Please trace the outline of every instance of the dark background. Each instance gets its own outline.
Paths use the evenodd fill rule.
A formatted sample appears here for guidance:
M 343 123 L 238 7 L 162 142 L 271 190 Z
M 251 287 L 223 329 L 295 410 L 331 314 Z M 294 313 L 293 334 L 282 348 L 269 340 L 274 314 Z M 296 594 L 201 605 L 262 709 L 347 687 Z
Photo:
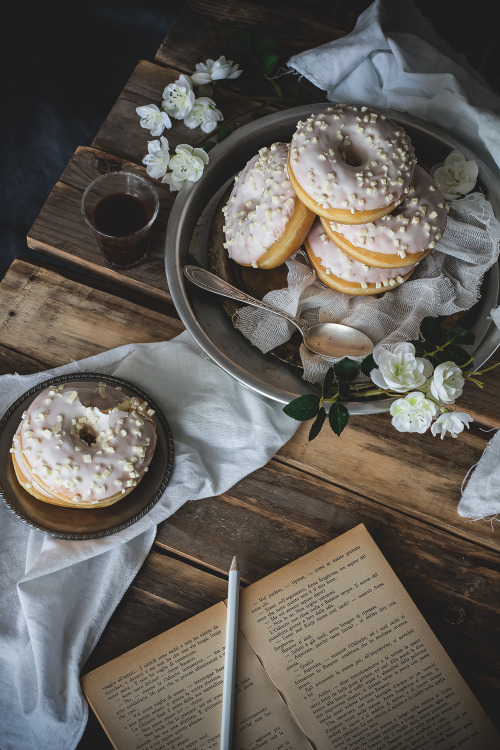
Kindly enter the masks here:
M 0 280 L 14 258 L 27 251 L 25 236 L 77 146 L 90 144 L 140 59 L 152 60 L 175 18 L 182 10 L 185 0 L 72 0 L 38 3 L 29 0 L 9 5 L 9 15 L 3 17 L 0 53 L 3 58 L 1 91 L 0 143 L 1 173 L 0 192 Z M 499 22 L 492 19 L 490 0 L 477 0 L 472 7 L 452 0 L 416 0 L 417 5 L 442 37 L 457 51 L 462 53 L 473 67 L 480 71 L 494 89 L 500 93 Z M 298 7 L 346 31 L 351 31 L 360 12 L 370 5 L 370 0 L 299 0 L 290 0 L 289 5 Z M 274 0 L 252 0 L 265 6 Z
M 156 52 L 183 4 L 182 0 L 71 0 L 40 3 L 31 1 L 12 3 L 8 23 L 3 19 L 2 66 L 0 136 L 1 179 L 0 240 L 0 279 L 13 259 L 26 251 L 26 234 L 77 146 L 90 144 L 140 59 L 153 60 Z

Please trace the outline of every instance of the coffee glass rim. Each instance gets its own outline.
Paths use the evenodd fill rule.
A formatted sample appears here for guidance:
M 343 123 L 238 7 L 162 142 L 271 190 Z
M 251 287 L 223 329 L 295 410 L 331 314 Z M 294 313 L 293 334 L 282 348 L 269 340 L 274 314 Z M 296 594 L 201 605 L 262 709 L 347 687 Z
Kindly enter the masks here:
M 132 238 L 143 233 L 145 230 L 149 230 L 156 219 L 159 211 L 159 197 L 156 189 L 144 176 L 128 171 L 118 170 L 103 174 L 93 180 L 85 189 L 81 201 L 81 213 L 88 227 L 101 236 L 110 239 L 125 239 Z M 85 209 L 85 198 L 91 190 L 98 183 L 103 181 L 107 178 L 118 175 L 132 177 L 138 180 L 145 185 L 150 192 L 154 199 L 154 210 L 151 218 L 144 226 L 132 233 L 118 236 L 113 234 L 108 234 L 98 229 L 90 220 Z M 130 192 L 126 194 L 132 195 Z

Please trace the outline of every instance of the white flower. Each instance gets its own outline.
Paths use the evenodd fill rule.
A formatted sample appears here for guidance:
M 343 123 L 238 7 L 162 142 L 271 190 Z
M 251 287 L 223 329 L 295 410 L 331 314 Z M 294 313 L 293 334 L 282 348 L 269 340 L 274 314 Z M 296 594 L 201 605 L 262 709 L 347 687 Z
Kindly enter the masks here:
M 195 95 L 192 89 L 192 84 L 189 76 L 181 75 L 178 80 L 173 83 L 167 85 L 163 92 L 163 99 L 162 106 L 163 110 L 176 119 L 184 119 L 191 110 L 195 100 Z
M 225 56 L 220 56 L 217 60 L 207 59 L 205 63 L 198 63 L 196 66 L 196 71 L 192 76 L 192 80 L 195 85 L 207 84 L 213 81 L 229 78 L 232 79 L 239 77 L 243 71 L 239 70 L 239 64 L 233 64 L 233 60 L 226 60 Z
M 468 429 L 468 424 L 474 420 L 468 414 L 460 412 L 445 412 L 431 425 L 431 432 L 433 436 L 441 433 L 441 439 L 443 439 L 447 431 L 450 433 L 453 438 L 456 438 L 459 433 L 463 431 L 465 425 Z
M 194 182 L 198 181 L 201 177 L 205 166 L 208 162 L 209 158 L 206 152 L 202 149 L 194 148 L 187 144 L 180 144 L 175 151 L 175 155 L 171 157 L 168 167 L 171 171 L 163 177 L 162 182 L 169 184 L 171 191 L 179 191 L 185 181 Z
M 163 136 L 161 136 L 160 140 L 150 141 L 148 143 L 148 154 L 143 158 L 142 163 L 146 165 L 147 174 L 152 178 L 157 179 L 164 176 L 167 170 L 170 157 L 168 140 Z
M 459 197 L 471 191 L 475 186 L 478 174 L 478 167 L 475 161 L 467 161 L 464 155 L 460 152 L 455 150 L 448 155 L 442 164 L 435 165 L 431 170 L 431 175 L 445 198 L 451 200 Z
M 161 111 L 156 104 L 141 106 L 136 108 L 136 112 L 140 118 L 140 126 L 151 131 L 151 135 L 155 137 L 161 135 L 166 127 L 168 130 L 172 125 L 170 118 L 166 113 Z
M 374 350 L 372 354 L 379 369 L 373 369 L 370 374 L 371 379 L 378 387 L 395 391 L 401 393 L 423 386 L 432 373 L 432 366 L 429 361 L 415 356 L 415 347 L 409 343 L 397 343 L 392 346 L 390 351 L 379 345 Z
M 200 97 L 195 100 L 191 109 L 184 119 L 184 124 L 188 127 L 192 129 L 199 126 L 204 133 L 210 133 L 215 129 L 217 122 L 223 119 L 222 113 L 215 107 L 215 103 L 212 99 L 205 97 Z
M 454 363 L 450 361 L 440 364 L 435 368 L 432 379 L 429 385 L 429 391 L 433 398 L 440 403 L 453 403 L 462 393 L 464 385 L 464 380 L 461 369 Z
M 411 432 L 424 433 L 431 424 L 433 418 L 437 412 L 437 407 L 435 403 L 425 397 L 423 393 L 416 391 L 408 394 L 405 398 L 401 398 L 392 403 L 390 410 L 393 425 L 399 432 Z

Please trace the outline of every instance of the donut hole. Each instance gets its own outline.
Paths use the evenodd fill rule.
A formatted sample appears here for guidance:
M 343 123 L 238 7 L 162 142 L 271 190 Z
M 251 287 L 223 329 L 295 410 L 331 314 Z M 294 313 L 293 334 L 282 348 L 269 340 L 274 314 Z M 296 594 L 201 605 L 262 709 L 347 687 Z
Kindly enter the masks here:
M 363 165 L 366 160 L 364 156 L 355 148 L 351 144 L 343 147 L 340 151 L 339 155 L 346 165 L 353 167 L 359 167 Z
M 90 446 L 96 443 L 97 436 L 95 432 L 91 425 L 85 424 L 80 431 L 79 434 L 80 439 L 88 445 Z

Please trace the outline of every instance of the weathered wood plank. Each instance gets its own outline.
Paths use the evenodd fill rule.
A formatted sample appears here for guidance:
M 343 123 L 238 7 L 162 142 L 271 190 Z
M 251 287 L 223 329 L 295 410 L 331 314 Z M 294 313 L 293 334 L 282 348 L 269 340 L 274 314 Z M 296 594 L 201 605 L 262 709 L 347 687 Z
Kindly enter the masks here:
M 155 546 L 198 560 L 223 573 L 231 556 L 236 549 L 243 581 L 252 582 L 296 559 L 361 522 L 365 524 L 463 675 L 485 695 L 492 689 L 490 707 L 500 698 L 500 650 L 491 646 L 500 613 L 497 593 L 500 582 L 500 554 L 436 529 L 397 510 L 387 508 L 315 477 L 271 461 L 267 466 L 247 477 L 222 496 L 187 504 L 159 527 Z
M 308 443 L 308 430 L 301 427 L 293 437 L 277 454 L 278 460 L 369 498 L 386 507 L 395 509 L 464 538 L 474 540 L 495 550 L 500 549 L 500 538 L 487 521 L 473 523 L 457 515 L 457 507 L 461 494 L 461 487 L 469 471 L 479 460 L 491 436 L 474 423 L 469 432 L 463 433 L 454 441 L 449 435 L 443 440 L 433 437 L 429 432 L 422 435 L 398 432 L 392 427 L 389 414 L 354 416 L 339 439 L 325 427 L 314 441 Z
M 0 375 L 16 373 L 23 374 L 30 374 L 41 371 L 45 367 L 42 363 L 25 356 L 21 353 L 14 350 L 10 350 L 3 346 L 0 346 Z
M 77 360 L 128 343 L 140 343 L 167 340 L 181 332 L 184 328 L 178 318 L 168 316 L 113 295 L 81 284 L 49 270 L 19 260 L 14 262 L 1 283 L 0 308 L 0 338 L 4 347 L 14 350 L 21 350 L 23 355 L 51 367 L 62 365 L 73 359 Z M 30 331 L 36 320 L 36 336 L 26 336 L 26 331 Z
M 42 208 L 27 236 L 27 244 L 33 250 L 40 251 L 49 257 L 59 259 L 84 270 L 98 274 L 112 283 L 163 299 L 170 300 L 164 265 L 164 246 L 168 216 L 174 199 L 168 188 L 153 180 L 160 199 L 160 209 L 158 217 L 151 231 L 149 256 L 144 263 L 135 268 L 123 271 L 108 266 L 99 250 L 91 231 L 82 218 L 81 201 L 84 190 L 91 181 L 103 174 L 117 170 L 130 171 L 146 177 L 145 168 L 93 148 L 79 147 L 71 159 Z
M 290 11 L 289 3 L 281 1 L 261 5 L 248 2 L 242 4 L 236 0 L 188 0 L 155 55 L 155 62 L 178 69 L 188 74 L 194 71 L 195 64 L 208 58 L 217 59 L 221 54 L 238 62 L 237 51 L 232 48 L 231 40 L 236 32 L 246 30 L 254 36 L 273 35 L 277 41 L 276 51 L 284 64 L 293 55 L 305 50 L 310 49 L 345 35 L 345 31 L 336 28 L 324 15 L 320 17 L 304 3 Z M 244 85 L 243 76 L 240 83 Z
M 354 417 L 339 440 L 327 427 L 314 442 L 308 443 L 308 424 L 302 425 L 297 433 L 277 454 L 277 460 L 369 498 L 382 505 L 405 513 L 465 538 L 498 550 L 499 540 L 486 522 L 472 524 L 458 516 L 456 511 L 462 483 L 471 468 L 479 459 L 490 436 L 475 425 L 455 441 L 449 437 L 443 440 L 433 438 L 429 433 L 422 435 L 399 434 L 392 426 L 388 415 L 371 415 L 363 417 Z M 14 351 L 22 348 L 23 355 L 53 366 L 132 342 L 167 340 L 184 328 L 176 317 L 149 310 L 120 298 L 62 277 L 57 274 L 17 260 L 3 281 L 0 305 L 0 328 L 2 345 Z M 38 321 L 38 335 L 27 340 L 24 334 L 34 318 Z M 106 319 L 106 326 L 98 325 Z
M 94 147 L 139 164 L 148 151 L 148 141 L 153 139 L 149 131 L 140 127 L 136 106 L 154 104 L 160 107 L 165 87 L 179 77 L 179 70 L 162 67 L 144 60 L 139 62 L 117 101 L 93 141 Z M 258 117 L 276 111 L 276 106 L 266 106 L 247 97 L 241 97 L 222 86 L 217 89 L 213 97 L 224 116 L 224 124 L 235 128 Z M 206 141 L 214 142 L 214 134 L 204 135 L 200 129 L 189 129 L 179 120 L 172 120 L 172 128 L 164 132 L 164 136 L 168 139 L 171 153 L 179 143 L 188 143 L 193 146 L 202 146 Z M 298 91 L 300 98 L 297 103 L 309 101 L 305 93 L 307 87 L 305 83 Z M 314 96 L 310 101 L 322 100 L 323 96 Z

